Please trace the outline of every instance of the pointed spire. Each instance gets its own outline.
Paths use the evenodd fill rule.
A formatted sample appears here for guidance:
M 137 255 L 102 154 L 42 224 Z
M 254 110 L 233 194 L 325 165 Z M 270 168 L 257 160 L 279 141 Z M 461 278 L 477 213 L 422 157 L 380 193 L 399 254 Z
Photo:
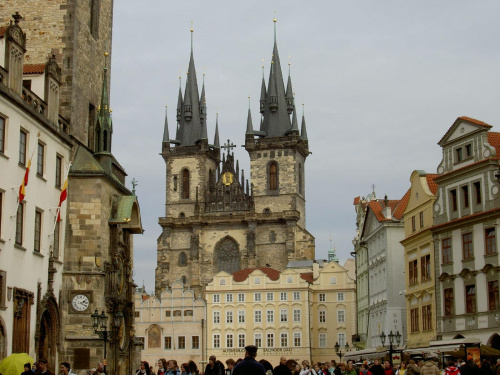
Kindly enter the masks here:
M 289 72 L 287 85 L 285 99 L 286 97 L 288 115 L 289 114 L 291 114 L 294 110 L 294 96 L 292 86 L 290 70 L 290 61 L 288 64 L 289 68 Z
M 216 115 L 216 127 L 214 140 L 214 144 L 215 148 L 220 149 L 219 131 L 218 126 L 218 112 Z
M 187 73 L 186 80 L 186 84 L 184 98 L 184 118 L 189 122 L 192 116 L 192 107 L 190 91 L 189 92 L 190 87 L 189 83 L 190 79 L 189 74 L 189 70 Z
M 244 175 L 244 171 L 242 168 L 241 173 L 241 186 L 244 190 L 244 184 L 245 180 Z
M 167 143 L 167 145 L 170 141 L 169 137 L 168 122 L 167 110 L 167 106 L 165 106 L 166 110 L 165 111 L 165 115 L 164 130 L 163 139 L 163 143 Z
M 251 113 L 250 104 L 250 96 L 248 97 L 249 101 L 249 105 L 247 121 L 247 126 L 246 133 L 247 135 L 252 134 L 253 134 L 253 129 Z
M 264 76 L 262 78 L 261 92 L 260 101 L 260 113 L 262 113 L 262 115 L 265 111 L 265 108 L 267 93 L 265 81 Z M 263 66 L 262 66 L 263 68 L 265 67 Z
M 303 114 L 302 118 L 301 133 L 301 138 L 304 140 L 308 140 L 306 128 L 305 116 L 304 105 L 303 103 Z
M 183 101 L 181 86 L 181 76 L 179 76 L 179 92 L 178 96 L 177 113 L 177 122 L 180 122 L 182 117 Z
M 199 108 L 200 116 L 201 121 L 204 122 L 206 113 L 206 105 L 205 88 L 204 81 L 205 75 L 203 72 L 203 78 L 202 91 L 200 99 L 200 104 Z
M 98 109 L 98 115 L 96 127 L 96 143 L 95 152 L 104 152 L 111 153 L 112 124 L 111 115 L 111 110 L 109 107 L 109 103 L 107 83 L 108 78 L 107 73 L 108 68 L 107 65 L 107 58 L 108 54 L 106 51 L 104 54 L 105 59 L 103 73 L 102 91 L 101 98 L 101 103 Z
M 236 161 L 235 176 L 235 177 L 236 182 L 239 178 L 239 160 Z
M 291 133 L 299 135 L 299 131 L 297 117 L 297 112 L 294 104 L 293 109 L 292 124 Z

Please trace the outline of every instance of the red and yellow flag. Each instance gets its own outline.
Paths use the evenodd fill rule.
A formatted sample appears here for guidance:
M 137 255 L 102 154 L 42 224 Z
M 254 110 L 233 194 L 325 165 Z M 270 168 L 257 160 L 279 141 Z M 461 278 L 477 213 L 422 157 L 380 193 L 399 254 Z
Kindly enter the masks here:
M 29 159 L 28 162 L 28 164 L 26 169 L 24 178 L 22 184 L 20 185 L 19 192 L 19 202 L 20 204 L 23 200 L 25 196 L 25 188 L 28 184 L 28 180 L 31 163 L 31 159 Z
M 58 207 L 58 211 L 57 222 L 60 222 L 61 220 L 60 212 L 62 203 L 66 200 L 67 196 L 67 190 L 68 180 L 66 179 L 62 188 L 61 194 L 60 195 L 60 199 Z

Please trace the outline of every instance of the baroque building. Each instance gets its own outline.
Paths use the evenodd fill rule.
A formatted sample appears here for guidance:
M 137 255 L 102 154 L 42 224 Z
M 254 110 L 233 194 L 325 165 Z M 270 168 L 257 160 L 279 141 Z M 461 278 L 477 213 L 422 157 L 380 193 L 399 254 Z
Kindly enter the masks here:
M 59 98 L 61 77 L 60 68 L 54 57 L 45 56 L 38 64 L 27 64 L 25 57 L 28 42 L 19 13 L 15 13 L 11 22 L 0 28 L 0 264 L 0 360 L 11 353 L 24 352 L 34 357 L 46 357 L 53 365 L 57 361 L 57 349 L 61 344 L 62 327 L 60 318 L 63 263 L 65 259 L 64 248 L 66 239 L 65 220 L 56 223 L 57 212 L 56 208 L 59 202 L 73 143 L 65 127 L 60 125 L 66 121 L 59 115 Z M 26 180 L 24 193 L 19 187 Z
M 170 288 L 163 291 L 160 296 L 148 296 L 143 288 L 135 292 L 135 323 L 136 335 L 143 344 L 143 349 L 141 353 L 141 359 L 146 361 L 157 370 L 158 358 L 175 358 L 179 364 L 186 363 L 191 360 L 198 364 L 206 364 L 208 357 L 211 353 L 207 355 L 207 335 L 211 332 L 207 329 L 206 316 L 206 304 L 204 299 L 195 297 L 194 291 L 184 287 L 181 281 L 175 281 Z
M 158 219 L 163 231 L 158 239 L 155 293 L 159 294 L 179 278 L 199 294 L 215 274 L 221 271 L 232 273 L 242 269 L 269 266 L 282 271 L 290 260 L 314 259 L 314 238 L 305 228 L 305 163 L 309 150 L 304 115 L 300 131 L 290 75 L 285 89 L 275 35 L 271 68 L 267 85 L 263 77 L 261 85 L 260 111 L 261 117 L 259 130 L 254 130 L 250 108 L 248 112 L 244 146 L 250 157 L 250 180 L 246 179 L 234 156 L 232 144 L 220 145 L 218 121 L 213 143 L 209 143 L 207 131 L 207 110 L 204 84 L 199 95 L 192 45 L 186 84 L 184 94 L 179 87 L 175 138 L 170 139 L 167 118 L 165 122 L 162 152 L 166 165 L 166 205 L 165 216 Z
M 406 341 L 406 324 L 405 303 L 403 286 L 396 281 L 404 279 L 404 260 L 403 249 L 400 243 L 404 238 L 404 231 L 403 214 L 408 203 L 409 191 L 399 200 L 378 199 L 367 202 L 366 211 L 359 237 L 359 246 L 365 250 L 365 258 L 369 286 L 368 291 L 366 322 L 367 333 L 366 340 L 366 348 L 375 348 L 381 345 L 380 334 L 399 331 L 402 336 L 401 343 Z
M 473 337 L 481 340 L 481 343 L 500 348 L 499 338 L 497 334 L 500 310 L 499 293 L 499 267 L 498 238 L 497 233 L 500 222 L 499 158 L 500 154 L 500 133 L 491 131 L 492 125 L 467 117 L 459 117 L 453 124 L 439 142 L 443 152 L 443 158 L 437 169 L 438 175 L 435 180 L 438 186 L 436 200 L 434 204 L 434 225 L 432 229 L 434 240 L 436 275 L 436 303 L 438 340 L 448 340 L 458 337 Z
M 436 340 L 436 323 L 435 286 L 436 280 L 434 258 L 434 244 L 431 230 L 433 223 L 433 205 L 436 198 L 437 185 L 434 180 L 438 176 L 434 174 L 428 174 L 424 171 L 416 170 L 411 175 L 410 180 L 411 184 L 408 203 L 404 216 L 405 238 L 401 242 L 404 247 L 405 267 L 405 274 L 406 319 L 408 323 L 406 328 L 407 348 L 420 348 L 429 346 L 431 340 Z

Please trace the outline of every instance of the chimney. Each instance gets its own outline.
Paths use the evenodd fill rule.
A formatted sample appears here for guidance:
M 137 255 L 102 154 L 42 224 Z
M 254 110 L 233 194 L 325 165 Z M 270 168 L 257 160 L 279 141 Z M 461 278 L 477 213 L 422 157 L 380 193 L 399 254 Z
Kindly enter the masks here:
M 26 51 L 26 37 L 19 25 L 19 20 L 23 18 L 18 12 L 11 16 L 15 19 L 13 24 L 11 20 L 6 32 L 5 55 L 5 67 L 8 72 L 7 77 L 7 86 L 20 95 L 22 94 L 23 68 L 24 60 L 24 55 Z
M 385 195 L 384 200 L 384 217 L 387 219 L 392 219 L 392 213 L 391 208 L 389 205 L 389 201 L 387 195 Z
M 319 276 L 319 265 L 316 260 L 313 260 L 313 279 L 316 280 Z
M 47 63 L 45 69 L 45 97 L 44 99 L 47 104 L 47 118 L 52 122 L 56 124 L 58 123 L 59 109 L 59 96 L 60 88 L 61 70 L 56 61 L 54 53 Z

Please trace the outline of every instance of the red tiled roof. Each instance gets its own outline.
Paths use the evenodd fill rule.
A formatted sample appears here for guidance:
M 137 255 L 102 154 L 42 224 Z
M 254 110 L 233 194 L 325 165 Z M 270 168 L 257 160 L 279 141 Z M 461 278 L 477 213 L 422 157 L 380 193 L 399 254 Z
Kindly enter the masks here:
M 473 118 L 472 118 L 465 116 L 461 116 L 457 119 L 462 119 L 462 120 L 470 122 L 487 128 L 491 128 L 493 126 L 491 125 L 486 123 Z
M 144 301 L 149 299 L 149 296 L 147 294 L 143 294 L 142 296 L 142 300 Z
M 358 196 L 354 198 L 353 205 L 358 205 L 360 201 L 360 196 Z
M 45 64 L 24 64 L 23 69 L 23 74 L 41 74 L 44 72 L 45 68 Z
M 408 203 L 410 194 L 410 188 L 400 200 L 388 200 L 388 205 L 391 209 L 392 216 L 397 220 L 400 220 L 403 216 L 403 215 Z M 379 222 L 386 221 L 390 221 L 394 219 L 390 218 L 386 218 L 383 211 L 386 207 L 383 199 L 379 199 L 368 202 L 368 205 L 374 214 L 376 218 Z
M 0 37 L 3 37 L 5 35 L 7 28 L 5 25 L 4 27 L 0 27 Z
M 438 143 L 440 145 L 445 138 L 453 127 L 461 120 L 465 121 L 490 129 L 492 126 L 484 122 L 465 116 L 459 116 L 454 122 L 446 132 L 443 136 Z
M 406 209 L 408 202 L 409 202 L 410 192 L 411 189 L 408 189 L 408 190 L 399 202 L 393 214 L 393 215 L 395 219 L 400 220 L 403 216 L 404 212 Z
M 265 267 L 261 268 L 250 268 L 241 270 L 233 273 L 232 275 L 235 282 L 241 282 L 247 279 L 250 274 L 255 270 L 257 269 L 261 271 L 267 275 L 271 280 L 275 281 L 279 279 L 280 271 L 268 267 Z
M 313 273 L 311 272 L 309 273 L 301 273 L 300 276 L 301 278 L 310 283 L 312 283 L 314 282 Z
M 427 174 L 426 177 L 428 186 L 432 193 L 433 194 L 435 195 L 437 192 L 438 186 L 436 182 L 435 183 L 435 178 L 439 176 L 438 174 Z
M 495 147 L 496 151 L 496 156 L 499 157 L 500 155 L 500 133 L 498 132 L 488 132 L 487 134 L 488 138 L 488 142 L 491 146 Z

